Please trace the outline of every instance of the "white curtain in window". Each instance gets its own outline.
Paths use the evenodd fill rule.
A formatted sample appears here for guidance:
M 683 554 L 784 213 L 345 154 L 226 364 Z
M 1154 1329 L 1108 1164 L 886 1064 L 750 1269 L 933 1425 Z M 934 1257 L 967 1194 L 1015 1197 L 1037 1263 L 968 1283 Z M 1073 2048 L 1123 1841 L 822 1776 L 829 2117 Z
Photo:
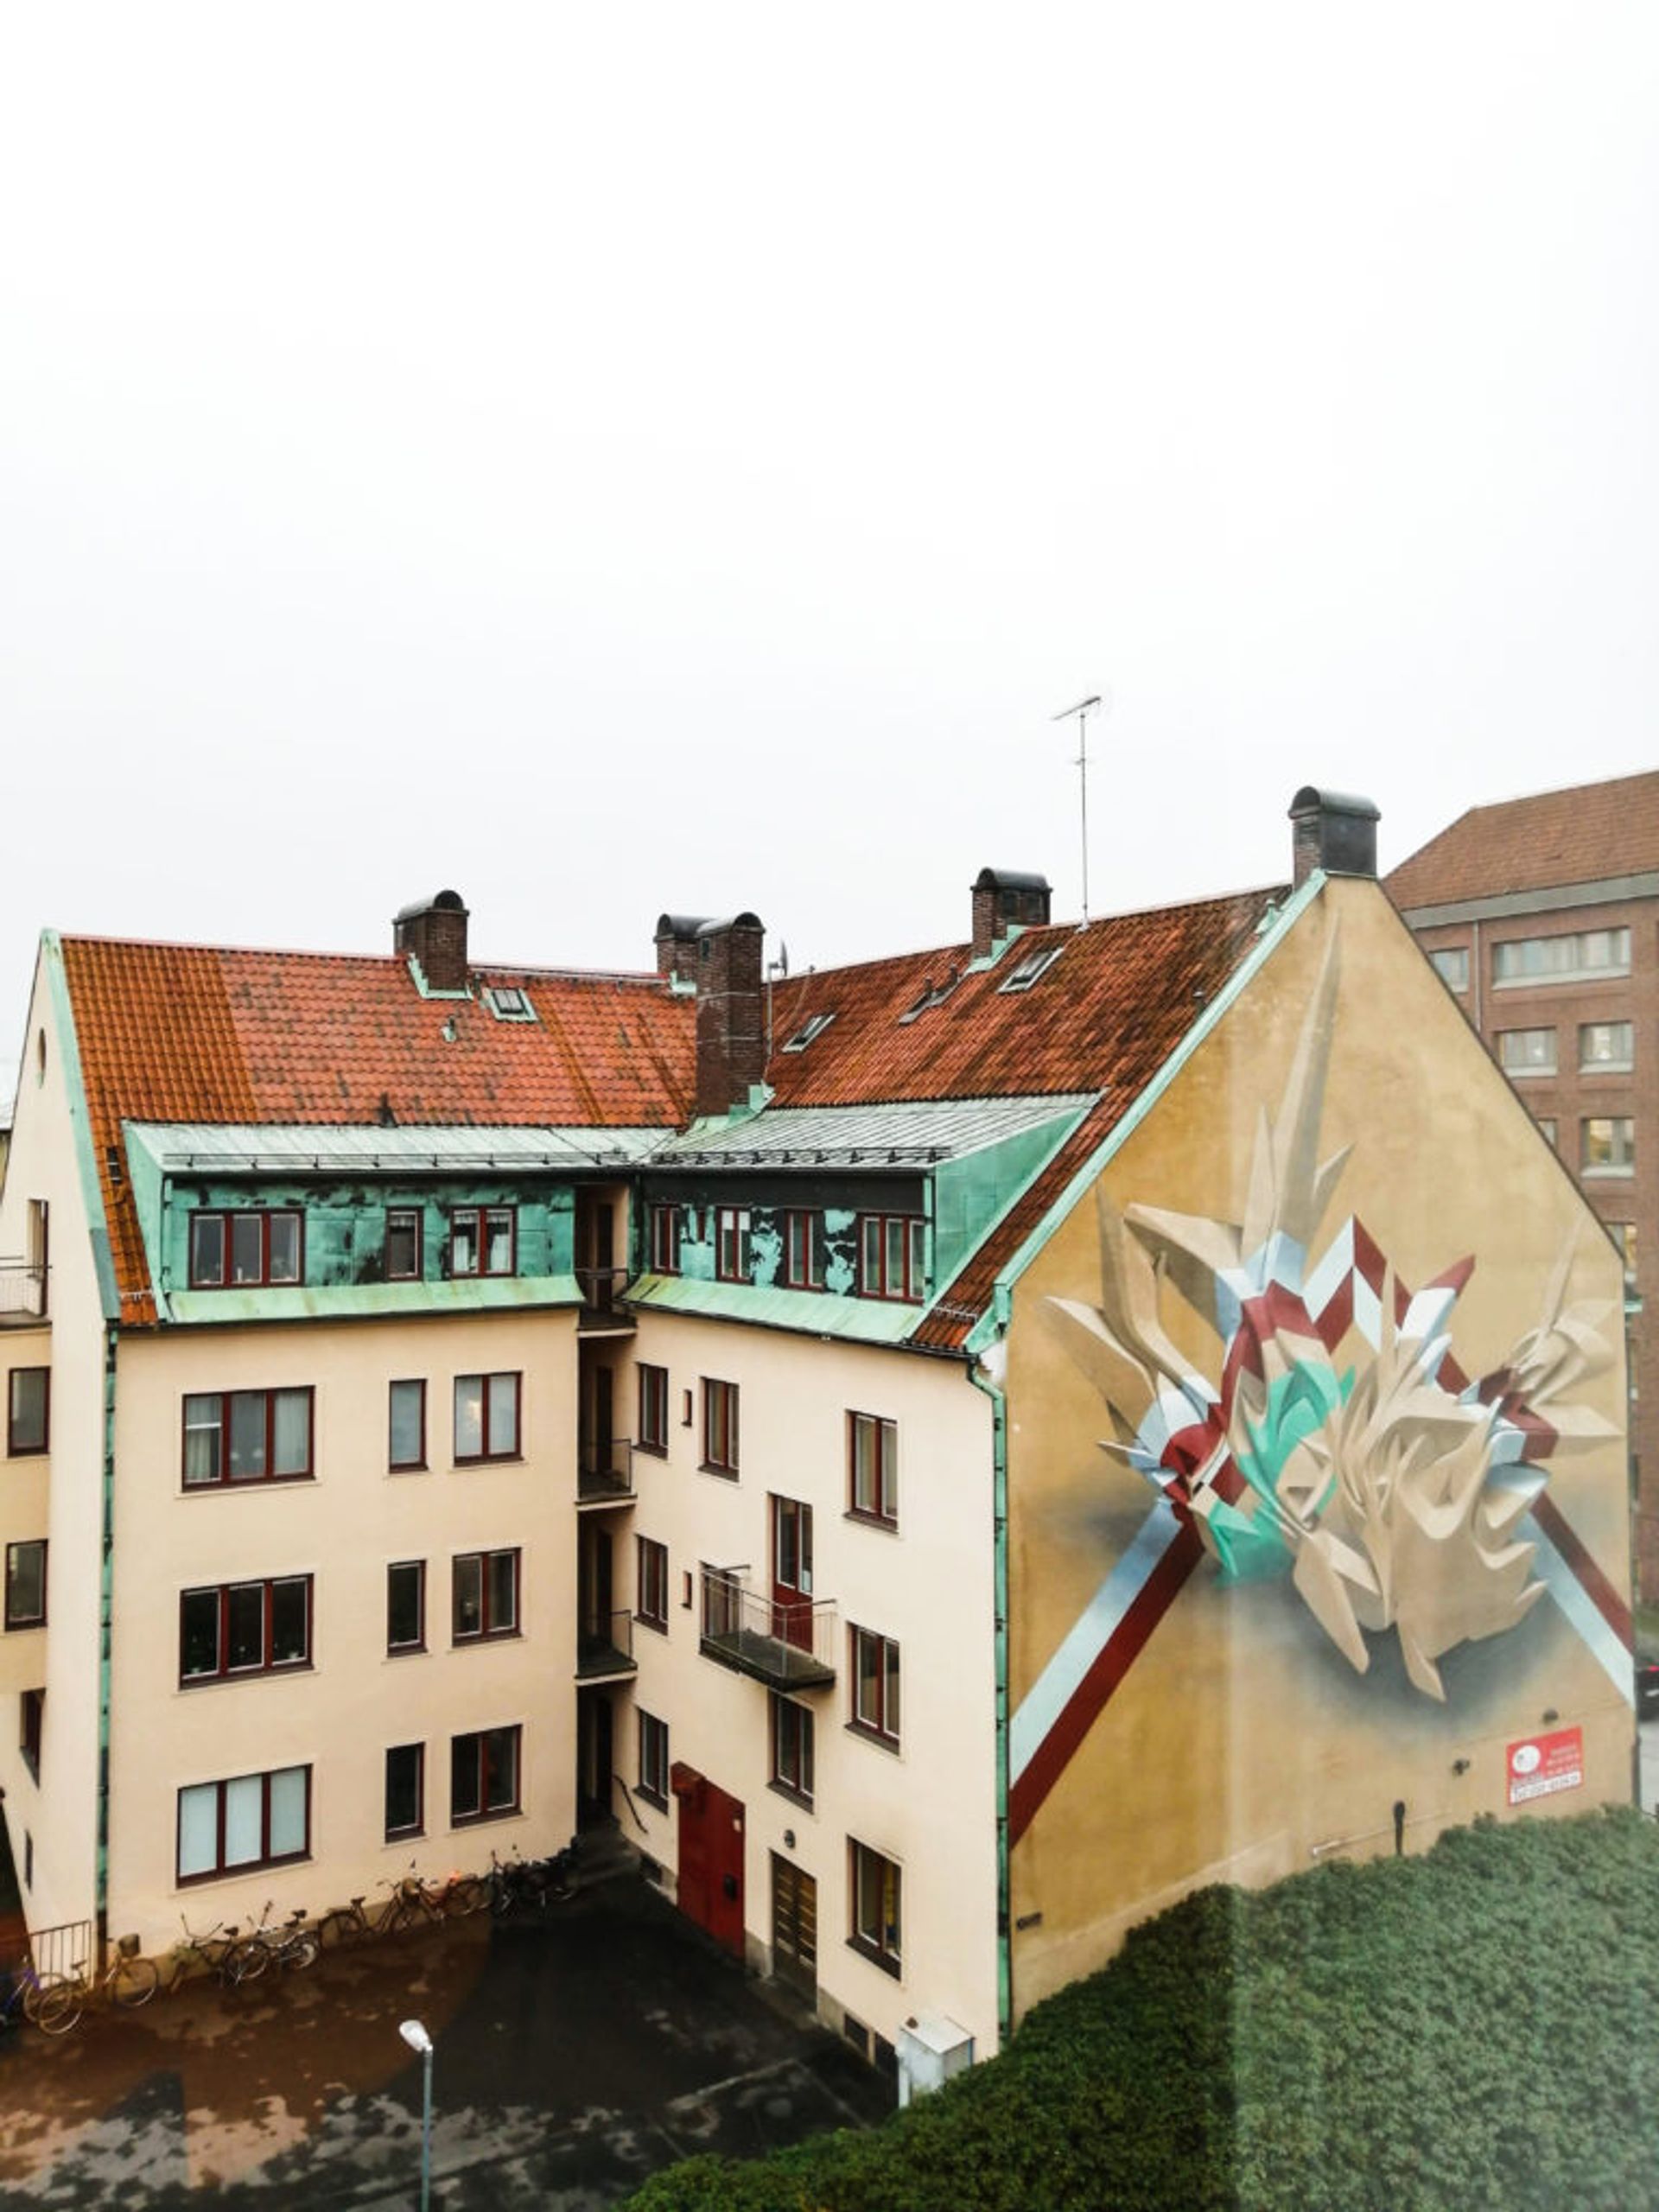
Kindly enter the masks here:
M 213 1783 L 183 1789 L 179 1792 L 179 1875 L 181 1878 L 213 1872 L 217 1865 L 217 1847 L 219 1785 Z
M 227 1867 L 257 1862 L 262 1856 L 262 1823 L 264 1777 L 257 1775 L 238 1778 L 225 1784 L 225 1863 Z
M 270 1777 L 270 1852 L 272 1858 L 303 1852 L 307 1847 L 306 1819 L 307 1770 L 303 1766 L 275 1771 Z
M 275 1393 L 273 1454 L 273 1475 L 292 1474 L 303 1471 L 308 1465 L 310 1455 L 310 1395 L 305 1389 L 284 1389 Z
M 497 1455 L 518 1452 L 518 1376 L 512 1373 L 492 1375 L 488 1379 L 490 1452 Z

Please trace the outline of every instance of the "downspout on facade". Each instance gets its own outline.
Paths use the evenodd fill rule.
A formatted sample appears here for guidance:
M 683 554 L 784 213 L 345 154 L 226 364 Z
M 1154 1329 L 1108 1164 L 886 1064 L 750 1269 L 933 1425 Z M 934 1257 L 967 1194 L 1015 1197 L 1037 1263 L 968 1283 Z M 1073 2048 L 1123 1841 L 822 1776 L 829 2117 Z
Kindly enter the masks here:
M 118 1331 L 115 1323 L 105 1322 L 103 1377 L 104 1424 L 102 1468 L 97 1760 L 97 1805 L 92 1967 L 99 1972 L 106 1962 L 108 1933 L 111 1734 L 112 1662 L 112 1613 L 115 1471 L 114 1455 Z
M 968 1355 L 967 1378 L 990 1400 L 993 1421 L 995 1735 L 994 1757 L 995 1798 L 997 1897 L 996 1917 L 997 1995 L 999 2047 L 1006 2050 L 1013 2032 L 1011 1882 L 1008 1833 L 1009 1767 L 1007 1488 L 1007 1409 L 1005 1391 L 986 1371 L 982 1356 Z

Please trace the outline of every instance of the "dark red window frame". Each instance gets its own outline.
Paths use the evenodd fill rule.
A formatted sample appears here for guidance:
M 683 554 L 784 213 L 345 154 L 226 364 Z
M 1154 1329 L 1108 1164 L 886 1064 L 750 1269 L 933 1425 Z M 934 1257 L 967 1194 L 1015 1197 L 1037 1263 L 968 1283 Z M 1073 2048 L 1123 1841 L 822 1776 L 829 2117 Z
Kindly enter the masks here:
M 189 1287 L 243 1289 L 269 1287 L 290 1287 L 302 1285 L 305 1279 L 305 1217 L 302 1208 L 281 1207 L 254 1209 L 208 1209 L 194 1211 L 189 1217 Z M 232 1269 L 233 1224 L 251 1220 L 260 1224 L 260 1272 L 257 1276 L 235 1278 Z M 294 1274 L 273 1279 L 270 1273 L 271 1223 L 276 1220 L 292 1220 L 296 1228 L 296 1267 Z M 200 1272 L 197 1241 L 198 1227 L 211 1222 L 220 1224 L 220 1270 L 216 1276 Z
M 179 1680 L 181 1688 L 193 1688 L 212 1682 L 303 1671 L 314 1665 L 315 1613 L 315 1577 L 311 1573 L 245 1579 L 212 1586 L 196 1586 L 180 1592 L 180 1653 Z M 231 1602 L 232 1592 L 257 1589 L 262 1592 L 262 1660 L 257 1664 L 232 1666 L 229 1662 Z M 217 1601 L 217 1666 L 212 1671 L 186 1672 L 185 1616 L 188 1601 L 212 1595 Z M 296 1658 L 277 1659 L 274 1655 L 275 1592 L 276 1586 L 300 1585 L 304 1590 L 305 1636 L 303 1654 Z
M 655 1202 L 649 1208 L 651 1272 L 664 1274 L 678 1274 L 681 1270 L 682 1219 L 680 1207 L 676 1204 Z
M 824 1281 L 824 1234 L 823 1213 L 814 1210 L 790 1209 L 784 1215 L 785 1287 L 820 1290 Z
M 858 1626 L 849 1627 L 850 1730 L 892 1749 L 899 1747 L 900 1715 L 890 1711 L 888 1654 L 893 1656 L 893 1675 L 902 1682 L 900 1648 L 898 1640 Z M 860 1664 L 861 1644 L 873 1646 L 876 1662 L 874 1672 L 874 1713 L 861 1713 L 859 1707 L 863 1679 Z M 896 1687 L 891 1702 L 899 1704 L 901 1693 Z
M 702 1377 L 702 1469 L 724 1475 L 735 1476 L 739 1471 L 740 1444 L 739 1414 L 739 1385 L 722 1380 Z M 715 1427 L 721 1427 L 726 1433 L 720 1446 L 725 1456 L 716 1457 Z M 725 1407 L 723 1421 L 716 1422 L 713 1412 L 717 1402 Z
M 897 1422 L 890 1418 L 851 1410 L 849 1414 L 849 1516 L 890 1529 L 898 1527 L 897 1469 Z M 860 1503 L 858 1461 L 861 1427 L 866 1425 L 874 1431 L 876 1502 L 874 1505 Z
M 43 1738 L 43 1722 L 46 1692 L 44 1688 L 23 1689 L 20 1694 L 20 1752 L 25 1766 L 32 1779 L 38 1783 Z
M 10 1457 L 39 1456 L 50 1451 L 51 1370 L 49 1366 L 16 1367 L 9 1370 L 7 1452 Z M 19 1441 L 18 1389 L 20 1379 L 28 1376 L 43 1377 L 40 1441 Z
M 811 1807 L 814 1796 L 816 1750 L 814 1717 L 809 1707 L 774 1692 L 770 1694 L 769 1729 L 771 1758 L 769 1779 L 772 1787 L 804 1806 Z
M 388 1747 L 385 1755 L 385 1797 L 383 1815 L 385 1839 L 388 1842 L 421 1836 L 424 1834 L 425 1778 L 424 1741 Z M 411 1824 L 394 1825 L 391 1819 L 391 1762 L 397 1757 L 412 1752 L 415 1758 L 414 1788 L 415 1817 Z
M 426 1649 L 427 1577 L 425 1559 L 391 1561 L 387 1567 L 386 1650 L 389 1656 L 423 1652 Z M 413 1640 L 394 1641 L 392 1629 L 392 1576 L 411 1572 L 415 1574 L 416 1591 L 416 1631 Z
M 181 1486 L 189 1492 L 240 1487 L 252 1483 L 298 1481 L 315 1478 L 315 1410 L 314 1386 L 282 1385 L 259 1390 L 185 1393 L 181 1405 Z M 267 1471 L 258 1475 L 232 1476 L 230 1466 L 231 1402 L 237 1397 L 259 1397 L 264 1399 L 264 1453 Z M 276 1401 L 285 1391 L 294 1391 L 307 1399 L 306 1462 L 303 1467 L 276 1473 L 269 1471 L 275 1454 Z M 187 1411 L 192 1401 L 202 1402 L 218 1400 L 219 1471 L 215 1475 L 191 1479 L 188 1471 L 188 1438 L 193 1432 Z
M 513 1205 L 490 1205 L 454 1207 L 449 1213 L 450 1251 L 450 1279 L 508 1278 L 517 1274 L 517 1208 Z M 490 1265 L 490 1219 L 505 1216 L 507 1223 L 507 1253 L 505 1265 Z M 467 1268 L 456 1263 L 456 1225 L 467 1218 L 472 1221 L 475 1264 Z
M 522 1612 L 522 1551 L 517 1547 L 456 1554 L 452 1560 L 451 1643 L 471 1643 L 518 1636 Z M 480 1599 L 480 1626 L 464 1629 L 460 1624 L 460 1578 L 462 1567 L 475 1561 L 479 1567 Z M 491 1563 L 504 1558 L 512 1560 L 512 1618 L 506 1622 L 496 1620 Z
M 475 1371 L 455 1377 L 452 1402 L 452 1414 L 454 1456 L 456 1465 L 472 1465 L 491 1460 L 514 1460 L 523 1457 L 523 1378 L 521 1370 L 496 1370 L 484 1373 Z M 461 1451 L 456 1413 L 458 1400 L 455 1395 L 463 1382 L 475 1380 L 481 1383 L 480 1426 L 480 1448 L 476 1451 Z M 511 1446 L 497 1448 L 492 1432 L 490 1382 L 510 1376 L 514 1384 L 513 1440 Z
M 669 1755 L 669 1727 L 667 1722 L 641 1708 L 637 1708 L 638 1729 L 637 1795 L 660 1809 L 666 1809 L 669 1800 L 670 1761 Z
M 390 1282 L 423 1280 L 424 1260 L 424 1221 L 422 1209 L 416 1207 L 398 1207 L 387 1209 L 385 1279 Z M 394 1268 L 392 1262 L 392 1238 L 400 1228 L 405 1231 L 412 1228 L 414 1240 L 412 1265 L 407 1268 Z
M 48 1624 L 49 1580 L 49 1546 L 48 1539 L 29 1539 L 9 1542 L 6 1547 L 3 1621 L 6 1630 L 34 1629 Z M 39 1614 L 20 1614 L 14 1611 L 13 1595 L 15 1575 L 13 1563 L 15 1555 L 27 1550 L 38 1550 L 41 1556 L 41 1597 Z
M 898 1862 L 854 1838 L 849 1838 L 849 1946 L 896 1978 L 902 1971 L 903 1868 Z M 867 1871 L 874 1880 L 878 1895 L 891 1894 L 893 1910 L 891 1922 L 883 1919 L 873 1933 L 864 1928 L 865 1884 L 862 1878 Z
M 214 1880 L 232 1878 L 267 1867 L 300 1863 L 310 1858 L 314 1807 L 313 1770 L 309 1763 L 296 1763 L 305 1777 L 304 1840 L 300 1849 L 275 1855 L 270 1852 L 270 1783 L 275 1774 L 293 1770 L 289 1768 L 261 1770 L 257 1777 L 244 1775 L 225 1777 L 214 1783 L 180 1787 L 175 1814 L 175 1883 L 183 1887 Z M 182 1842 L 183 1801 L 188 1786 L 214 1788 L 219 1792 L 216 1864 L 211 1868 L 188 1874 L 177 1871 Z M 226 1790 L 233 1782 L 257 1778 L 262 1783 L 262 1852 L 258 1859 L 241 1861 L 229 1867 L 225 1862 Z
M 893 1302 L 920 1303 L 925 1296 L 925 1216 L 915 1214 L 860 1214 L 857 1223 L 859 1295 Z M 892 1224 L 904 1224 L 902 1257 L 896 1283 L 888 1250 Z M 873 1270 L 869 1264 L 870 1230 L 875 1229 L 876 1265 Z
M 668 1448 L 669 1405 L 669 1373 L 666 1368 L 641 1362 L 637 1368 L 639 1402 L 639 1440 L 637 1448 L 658 1455 L 665 1455 Z
M 669 1556 L 666 1545 L 645 1536 L 636 1536 L 636 1619 L 665 1634 L 668 1629 Z
M 427 1466 L 427 1385 L 424 1378 L 392 1378 L 388 1387 L 388 1467 L 392 1471 L 423 1471 Z M 391 1411 L 395 1393 L 400 1389 L 416 1389 L 419 1394 L 418 1446 L 416 1457 L 400 1459 L 394 1455 L 394 1432 Z
M 518 1723 L 501 1727 L 474 1732 L 451 1738 L 450 1819 L 452 1827 L 469 1826 L 490 1820 L 514 1816 L 522 1808 L 522 1726 Z M 496 1739 L 512 1739 L 512 1789 L 511 1801 L 492 1805 L 488 1801 L 492 1774 L 492 1746 Z M 457 1801 L 464 1767 L 470 1758 L 474 1763 L 476 1804 L 473 1809 L 459 1809 Z
M 721 1205 L 716 1209 L 716 1279 L 727 1282 L 747 1283 L 752 1273 L 751 1233 L 752 1219 L 750 1208 L 734 1205 Z

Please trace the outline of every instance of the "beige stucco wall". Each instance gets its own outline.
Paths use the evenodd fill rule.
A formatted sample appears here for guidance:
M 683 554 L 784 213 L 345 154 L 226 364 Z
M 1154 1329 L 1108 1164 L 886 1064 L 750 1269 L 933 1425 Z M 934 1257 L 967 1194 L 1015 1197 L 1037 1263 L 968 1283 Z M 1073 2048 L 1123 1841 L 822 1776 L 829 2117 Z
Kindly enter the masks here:
M 634 1707 L 669 1723 L 670 1751 L 746 1805 L 745 1921 L 751 1957 L 765 1959 L 771 1946 L 771 1854 L 789 1857 L 817 1881 L 819 1989 L 825 2012 L 849 2012 L 891 2041 L 908 2015 L 938 2009 L 973 2033 L 980 2056 L 996 2048 L 992 1466 L 990 1405 L 957 1363 L 722 1323 L 646 1314 L 619 1384 L 619 1427 L 633 1427 L 638 1361 L 664 1366 L 670 1374 L 670 1450 L 665 1459 L 637 1457 L 638 1504 L 620 1521 L 618 1599 L 632 1594 L 634 1534 L 668 1546 L 671 1602 L 668 1635 L 636 1626 L 637 1684 L 619 1704 L 617 1766 L 631 1783 L 637 1770 Z M 768 1497 L 776 1492 L 813 1506 L 816 1599 L 836 1603 L 836 1686 L 800 1698 L 816 1715 L 816 1790 L 810 1810 L 771 1787 L 767 1689 L 698 1654 L 699 1599 L 683 1608 L 683 1573 L 699 1566 L 748 1566 L 756 1588 L 768 1574 Z M 849 1948 L 848 1843 L 854 1837 L 903 1868 L 903 1975 L 897 1980 Z M 902 1747 L 896 1753 L 849 1732 L 849 1624 L 897 1638 L 901 1646 Z M 848 1519 L 847 1414 L 855 1409 L 898 1422 L 900 1504 L 896 1533 Z M 741 1473 L 736 1482 L 699 1471 L 698 1384 L 707 1376 L 740 1386 Z M 676 1807 L 644 1807 L 632 1838 L 671 1871 L 676 1866 Z M 684 1391 L 693 1392 L 693 1426 L 681 1426 Z
M 45 1198 L 50 1209 L 49 1325 L 45 1330 L 0 1328 L 0 1366 L 51 1364 L 50 1458 L 0 1459 L 0 1544 L 45 1535 L 48 1538 L 48 1624 L 44 1630 L 0 1632 L 0 1783 L 5 1789 L 4 1815 L 21 1880 L 32 1840 L 34 1878 L 22 1894 L 26 1917 L 36 1929 L 92 1917 L 94 1911 L 103 1400 L 104 1329 L 65 1079 L 66 1055 L 41 958 L 37 967 L 19 1083 L 10 1164 L 0 1206 L 0 1254 L 21 1257 L 26 1250 L 28 1201 Z M 30 1777 L 20 1754 L 20 1691 L 48 1685 L 39 1783 Z
M 1370 1672 L 1356 1673 L 1286 1577 L 1230 1583 L 1208 1559 L 1195 1569 L 1049 1792 L 1013 1853 L 1014 1980 L 1018 2010 L 1108 1956 L 1128 1925 L 1209 1879 L 1268 1880 L 1331 1854 L 1393 1849 L 1395 1802 L 1406 1805 L 1406 1848 L 1421 1849 L 1444 1825 L 1506 1811 L 1506 1745 L 1548 1727 L 1583 1730 L 1584 1783 L 1536 1808 L 1565 1815 L 1630 1796 L 1633 1720 L 1629 1700 L 1548 1595 L 1512 1628 L 1447 1653 L 1443 1704 L 1410 1686 L 1390 1633 L 1371 1637 Z M 1341 976 L 1318 1157 L 1354 1147 L 1312 1248 L 1316 1256 L 1344 1217 L 1357 1215 L 1413 1290 L 1470 1255 L 1476 1269 L 1450 1320 L 1454 1356 L 1471 1377 L 1491 1372 L 1541 1319 L 1550 1269 L 1573 1238 L 1569 1298 L 1602 1304 L 1608 1364 L 1567 1395 L 1609 1425 L 1605 1440 L 1550 1459 L 1548 1495 L 1617 1592 L 1630 1591 L 1620 1265 L 1560 1166 L 1375 886 L 1338 880 L 1325 891 L 1098 1179 L 1118 1208 L 1136 1201 L 1225 1223 L 1241 1220 L 1262 1115 L 1275 1116 L 1329 935 L 1339 922 Z M 1016 1286 L 1008 1345 L 1012 1700 L 1015 1710 L 1156 1504 L 1151 1486 L 1096 1442 L 1111 1433 L 1106 1406 L 1043 1309 L 1051 1294 L 1093 1303 L 1102 1296 L 1097 1214 L 1092 1191 L 1062 1221 Z M 1214 1380 L 1217 1342 L 1166 1282 L 1159 1316 L 1193 1363 Z M 1335 1362 L 1364 1366 L 1368 1349 L 1351 1332 Z
M 391 1322 L 179 1330 L 123 1341 L 118 1397 L 111 1929 L 138 1932 L 149 1949 L 177 1939 L 181 1913 L 194 1925 L 256 1916 L 267 1897 L 318 1915 L 416 1864 L 423 1874 L 488 1868 L 491 1849 L 535 1855 L 562 1847 L 573 1830 L 575 1787 L 575 1327 L 566 1312 Z M 175 1880 L 177 1791 L 188 1785 L 296 1764 L 313 1769 L 310 1863 L 181 1886 Z M 313 1667 L 304 1672 L 180 1688 L 179 1594 L 184 1588 L 294 1573 L 314 1575 Z M 315 1389 L 315 1480 L 181 1491 L 181 1402 L 187 1392 L 300 1386 Z M 521 1815 L 452 1829 L 448 1815 L 451 1736 L 515 1724 L 522 1726 Z M 451 1394 L 456 1374 L 517 1370 L 524 1375 L 520 1460 L 456 1466 L 452 1457 Z M 517 1547 L 522 1551 L 519 1636 L 451 1648 L 451 1561 L 454 1554 Z M 419 1840 L 384 1841 L 384 1752 L 415 1740 L 425 1742 L 425 1836 Z M 387 1656 L 386 1568 L 411 1558 L 427 1561 L 426 1651 Z M 388 1383 L 427 1379 L 427 1471 L 388 1472 Z

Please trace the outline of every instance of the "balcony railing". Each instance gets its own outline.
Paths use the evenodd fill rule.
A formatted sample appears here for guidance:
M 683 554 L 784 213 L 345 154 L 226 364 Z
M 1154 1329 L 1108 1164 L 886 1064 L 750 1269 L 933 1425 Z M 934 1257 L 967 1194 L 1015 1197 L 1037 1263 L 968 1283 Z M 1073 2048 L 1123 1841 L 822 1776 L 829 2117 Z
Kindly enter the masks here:
M 633 1453 L 631 1440 L 619 1439 L 604 1445 L 586 1440 L 578 1446 L 578 1503 L 580 1506 L 606 1506 L 632 1503 L 635 1494 L 632 1465 Z
M 48 1268 L 21 1258 L 0 1258 L 0 1324 L 35 1322 L 48 1316 Z
M 575 1271 L 582 1302 L 578 1315 L 578 1330 L 632 1330 L 635 1325 L 632 1315 L 616 1302 L 628 1278 L 628 1271 L 622 1268 L 578 1267 Z
M 700 1648 L 703 1654 L 779 1691 L 800 1691 L 830 1687 L 836 1680 L 836 1608 L 834 1602 L 803 1600 L 780 1603 L 743 1586 L 728 1571 L 704 1569 L 702 1574 L 702 1624 Z
M 625 1609 L 609 1613 L 583 1616 L 579 1624 L 576 1675 L 578 1681 L 602 1681 L 632 1675 L 638 1667 L 632 1652 L 632 1614 Z

